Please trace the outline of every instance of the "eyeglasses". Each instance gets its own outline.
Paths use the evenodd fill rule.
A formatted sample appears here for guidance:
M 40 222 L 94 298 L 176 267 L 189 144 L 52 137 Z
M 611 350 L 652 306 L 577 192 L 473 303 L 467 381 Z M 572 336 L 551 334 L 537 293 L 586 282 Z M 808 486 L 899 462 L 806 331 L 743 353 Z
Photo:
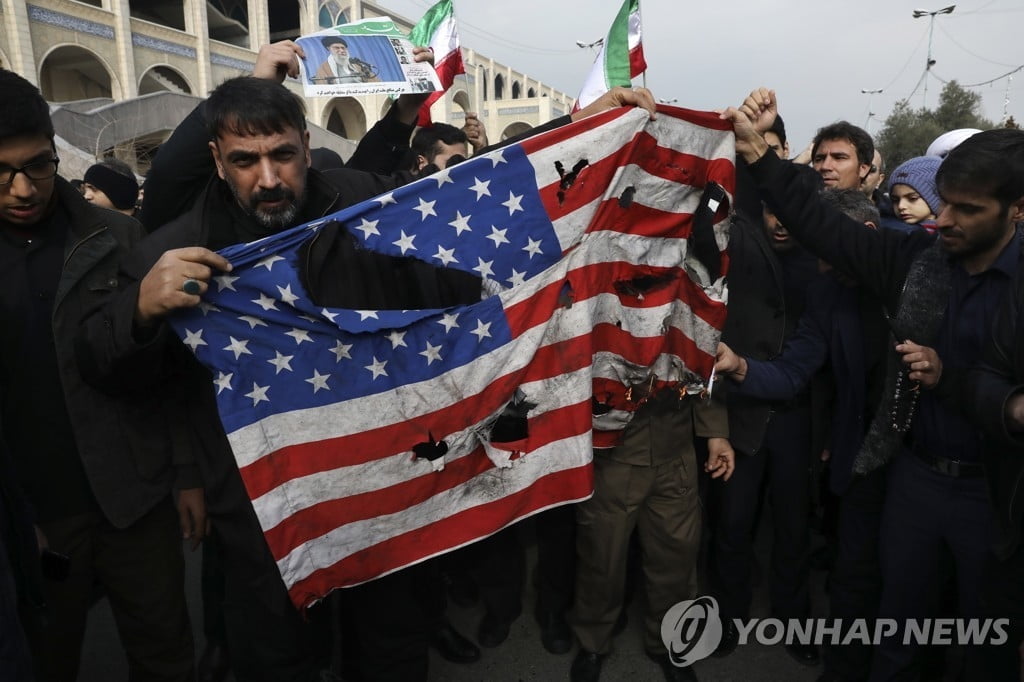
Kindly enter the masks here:
M 27 178 L 38 181 L 50 179 L 56 175 L 60 158 L 54 157 L 54 158 L 33 162 L 25 165 L 19 168 L 12 168 L 0 169 L 0 186 L 10 185 L 13 182 L 18 173 L 24 173 Z

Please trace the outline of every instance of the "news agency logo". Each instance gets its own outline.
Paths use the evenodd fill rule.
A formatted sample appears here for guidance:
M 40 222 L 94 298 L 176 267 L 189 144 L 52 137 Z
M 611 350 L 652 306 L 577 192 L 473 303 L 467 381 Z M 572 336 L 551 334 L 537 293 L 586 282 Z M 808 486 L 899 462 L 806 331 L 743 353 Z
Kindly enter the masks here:
M 695 599 L 677 603 L 666 612 L 661 625 L 661 636 L 672 663 L 678 667 L 686 667 L 711 655 L 720 643 L 723 630 L 717 602 L 712 596 L 702 596 Z
M 891 638 L 906 645 L 915 644 L 922 646 L 975 645 L 1000 645 L 1008 641 L 1009 620 L 1005 618 L 971 619 L 933 618 L 896 620 L 889 618 L 849 620 L 817 618 L 803 619 L 752 618 L 732 620 L 737 632 L 739 645 L 754 643 L 767 646 L 798 643 L 803 644 L 846 646 L 853 644 L 876 646 L 884 639 Z M 712 596 L 702 596 L 695 599 L 677 603 L 666 612 L 661 625 L 661 636 L 672 663 L 679 667 L 686 667 L 711 655 L 721 642 L 723 627 L 717 602 Z

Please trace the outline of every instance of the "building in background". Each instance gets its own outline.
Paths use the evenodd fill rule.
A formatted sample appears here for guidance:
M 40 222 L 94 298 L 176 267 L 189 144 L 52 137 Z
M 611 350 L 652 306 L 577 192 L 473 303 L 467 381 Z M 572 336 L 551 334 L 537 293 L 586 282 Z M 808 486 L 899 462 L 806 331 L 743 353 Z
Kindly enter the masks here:
M 356 0 L 27 0 L 0 0 L 0 63 L 38 85 L 46 99 L 54 105 L 53 118 L 59 134 L 70 146 L 81 150 L 81 164 L 113 154 L 145 172 L 150 157 L 196 102 L 223 80 L 250 72 L 260 45 L 311 33 L 331 26 L 365 18 L 391 16 L 403 30 L 411 30 L 412 23 L 371 2 Z M 462 53 L 467 72 L 432 109 L 433 120 L 460 126 L 466 111 L 477 112 L 492 141 L 512 135 L 571 111 L 572 97 L 465 47 Z M 353 145 L 390 105 L 385 96 L 310 98 L 306 101 L 314 146 L 329 146 L 347 158 Z M 66 163 L 63 173 L 75 177 Z M 301 94 L 297 81 L 289 86 Z

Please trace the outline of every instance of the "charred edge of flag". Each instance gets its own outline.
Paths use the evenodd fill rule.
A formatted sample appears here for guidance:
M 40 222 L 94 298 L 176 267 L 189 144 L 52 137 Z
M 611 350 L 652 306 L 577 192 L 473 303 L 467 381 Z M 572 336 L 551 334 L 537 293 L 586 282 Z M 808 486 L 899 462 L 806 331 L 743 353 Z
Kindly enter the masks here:
M 592 396 L 592 414 L 596 416 L 601 416 L 610 412 L 612 408 L 610 404 L 599 401 L 596 396 Z
M 614 288 L 619 295 L 626 296 L 633 296 L 642 301 L 645 294 L 664 288 L 670 284 L 675 278 L 675 274 L 668 272 L 658 275 L 640 275 L 631 279 L 619 280 L 614 283 Z
M 559 306 L 566 309 L 571 308 L 575 300 L 575 294 L 572 285 L 569 281 L 565 281 L 560 290 L 557 302 Z
M 442 457 L 448 452 L 448 444 L 444 441 L 435 441 L 432 433 L 428 432 L 428 441 L 417 444 L 413 447 L 414 457 L 433 461 Z
M 628 209 L 633 203 L 636 190 L 634 186 L 631 185 L 626 188 L 620 196 L 619 201 L 619 206 L 624 209 Z
M 561 178 L 559 184 L 560 189 L 557 193 L 558 202 L 560 206 L 564 204 L 566 192 L 575 182 L 580 172 L 589 165 L 589 160 L 585 159 L 580 159 L 573 167 L 571 171 L 567 173 L 561 161 L 555 161 L 555 168 Z
M 491 443 L 510 443 L 527 439 L 529 430 L 527 416 L 530 410 L 537 406 L 537 403 L 529 401 L 521 389 L 517 389 L 513 400 L 508 403 L 492 427 L 490 437 Z

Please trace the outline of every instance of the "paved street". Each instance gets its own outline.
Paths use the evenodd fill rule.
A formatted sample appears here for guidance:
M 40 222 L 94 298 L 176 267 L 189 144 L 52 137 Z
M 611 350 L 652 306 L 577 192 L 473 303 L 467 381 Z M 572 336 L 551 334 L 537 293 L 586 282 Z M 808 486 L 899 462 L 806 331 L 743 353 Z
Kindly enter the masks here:
M 498 649 L 484 649 L 482 659 L 474 664 L 460 665 L 448 663 L 432 652 L 431 663 L 431 679 L 440 682 L 497 682 L 556 681 L 567 680 L 574 652 L 555 657 L 544 650 L 539 640 L 539 629 L 532 616 L 533 592 L 529 584 L 524 599 L 524 614 L 514 623 L 509 640 Z M 808 668 L 793 661 L 781 645 L 773 647 L 752 644 L 739 647 L 733 655 L 723 659 L 710 658 L 696 664 L 695 669 L 701 682 L 813 682 L 821 672 L 821 668 Z M 91 616 L 83 656 L 81 682 L 110 682 L 126 680 L 126 666 L 106 600 L 98 604 Z M 657 682 L 663 679 L 660 669 L 644 655 L 642 644 L 643 592 L 640 588 L 630 608 L 629 624 L 624 632 L 616 638 L 614 653 L 606 660 L 602 675 L 603 682 Z M 450 604 L 447 615 L 461 632 L 474 639 L 477 624 L 482 615 L 482 607 L 462 609 Z M 199 625 L 199 553 L 188 556 L 188 582 L 190 607 L 194 624 Z M 824 573 L 813 572 L 814 616 L 826 616 L 827 606 L 822 588 Z M 763 580 L 755 592 L 754 617 L 768 617 L 767 586 Z M 761 566 L 767 566 L 767 548 L 770 541 L 770 530 L 762 529 L 758 537 L 758 555 Z M 197 652 L 201 650 L 201 632 L 197 637 Z

